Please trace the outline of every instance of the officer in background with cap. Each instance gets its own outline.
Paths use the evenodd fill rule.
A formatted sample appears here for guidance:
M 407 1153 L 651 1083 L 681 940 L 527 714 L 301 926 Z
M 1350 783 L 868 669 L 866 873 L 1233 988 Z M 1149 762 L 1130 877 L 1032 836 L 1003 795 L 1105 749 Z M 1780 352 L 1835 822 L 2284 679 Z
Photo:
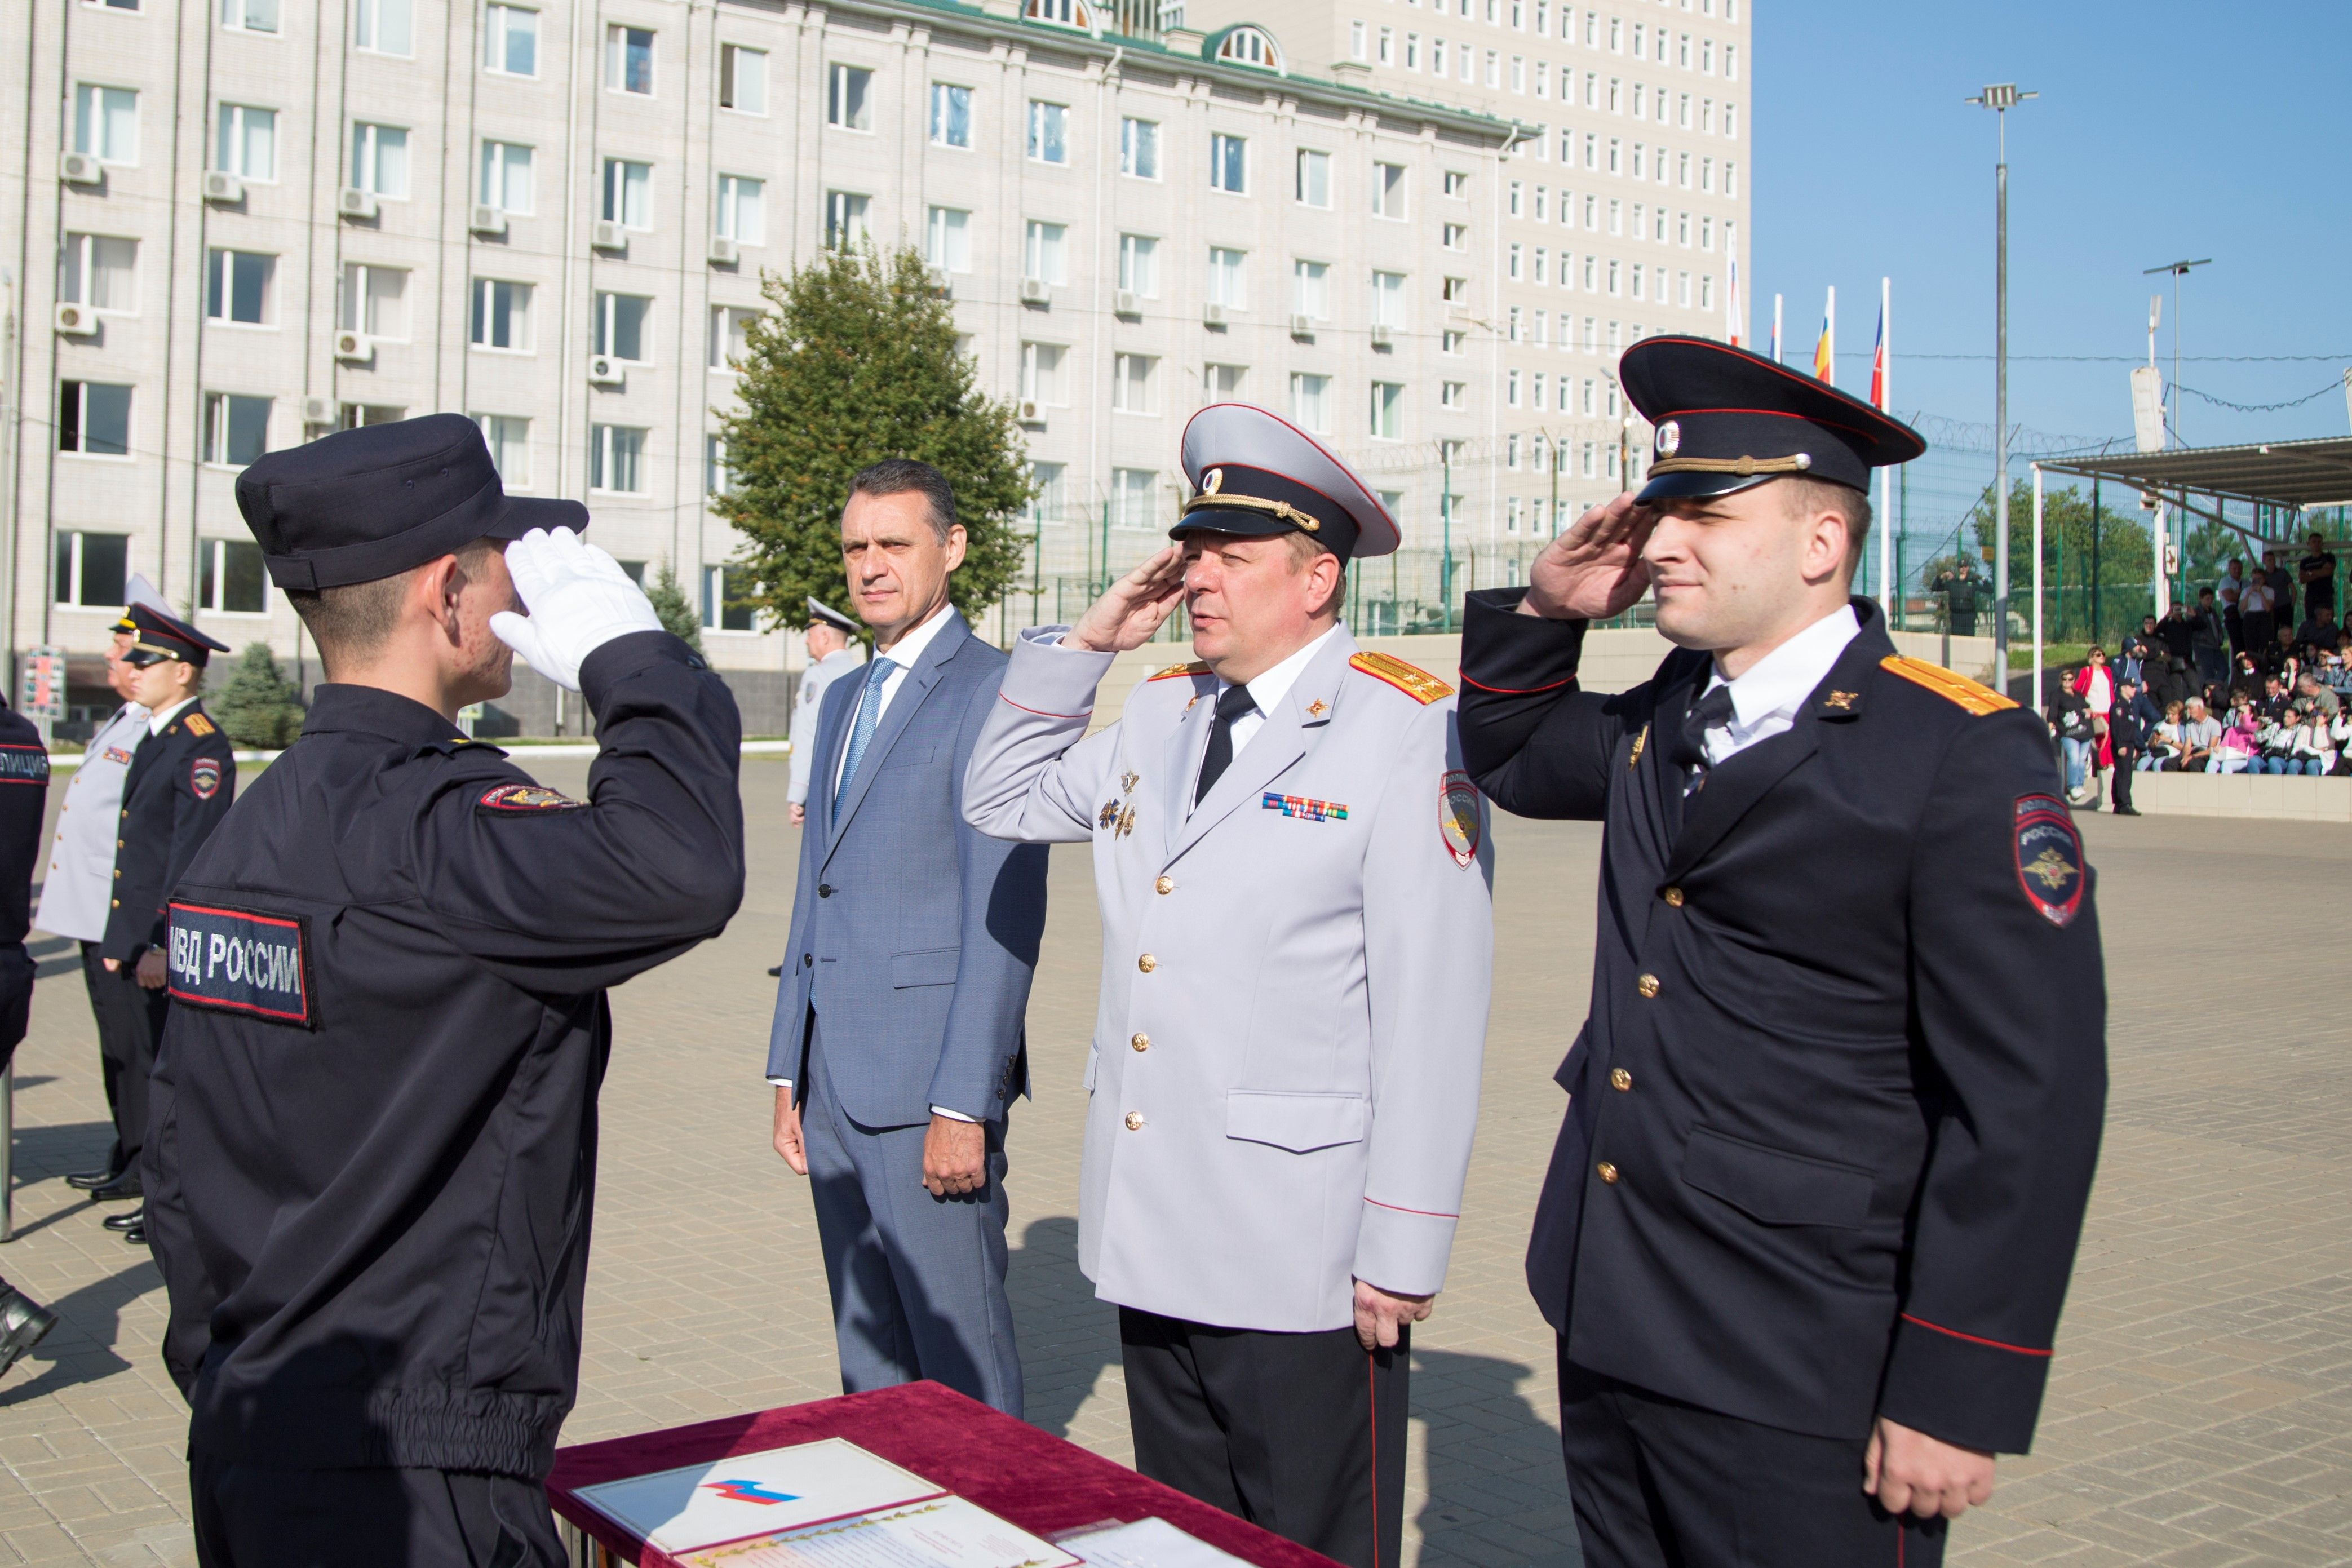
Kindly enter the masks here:
M 1527 1276 L 1559 1342 L 1563 1442 L 1585 1560 L 1593 1568 L 1820 1568 L 1942 1560 L 1946 1522 L 1990 1494 L 1995 1453 L 2029 1447 L 2095 1162 L 2103 1115 L 2105 998 L 2091 880 L 2040 721 L 2005 697 L 1895 650 L 1877 605 L 1848 595 L 1870 526 L 1869 468 L 1918 457 L 1917 436 L 1868 405 L 1755 355 L 1708 341 L 1664 337 L 1638 342 L 1622 360 L 1622 385 L 1656 431 L 1649 484 L 1588 512 L 1538 556 L 1528 588 L 1473 593 L 1465 623 L 1461 737 L 1474 778 L 1507 811 L 1605 823 L 1591 1016 L 1555 1078 L 1571 1097 L 1535 1221 Z M 1673 652 L 1648 683 L 1612 697 L 1578 689 L 1579 652 L 1588 624 L 1622 613 L 1648 590 Z
M 1394 552 L 1397 525 L 1350 471 L 1308 437 L 1261 408 L 1219 404 L 1196 414 L 1182 438 L 1182 468 L 1195 488 L 1164 550 L 1112 587 L 1076 625 L 1023 633 L 968 769 L 966 819 L 1002 838 L 1093 843 L 1105 948 L 1081 1181 L 1080 1267 L 1117 1305 L 1138 1469 L 1357 1568 L 1394 1568 L 1401 1549 L 1409 1333 L 1444 1282 L 1475 1126 L 1492 970 L 1491 863 L 1482 802 L 1462 770 L 1449 686 L 1401 659 L 1360 650 L 1339 620 L 1349 560 Z M 1146 643 L 1181 600 L 1200 660 L 1165 669 L 1133 690 L 1118 722 L 1087 735 L 1097 687 L 1118 653 Z
M 111 904 L 123 787 L 133 756 L 149 733 L 148 710 L 129 698 L 131 669 L 121 662 L 136 629 L 127 611 L 113 626 L 105 664 L 107 682 L 124 702 L 91 736 L 66 784 L 33 925 L 79 943 L 83 973 L 100 1043 L 101 1080 L 116 1136 L 107 1159 L 100 1168 L 67 1174 L 67 1183 L 102 1202 L 141 1195 L 135 1152 L 143 1139 L 143 1095 L 137 1102 L 142 1116 L 135 1122 L 124 1108 L 121 1081 L 145 1040 L 152 1055 L 150 997 L 131 978 L 106 969 L 100 953 Z M 127 587 L 126 603 L 168 612 L 169 606 L 143 575 L 133 574 Z
M 809 661 L 799 681 L 790 731 L 791 759 L 788 795 L 793 825 L 803 825 L 813 757 L 816 747 L 819 710 L 824 690 L 838 678 L 862 665 L 861 628 L 856 621 L 811 596 L 805 601 L 811 619 L 803 636 Z
M 184 879 L 171 903 L 172 1021 L 159 1066 L 148 1160 L 150 1226 L 171 1298 L 164 1361 L 191 1404 L 190 1487 L 199 1561 L 208 1566 L 562 1563 L 541 1485 L 576 1387 L 596 1152 L 596 1095 L 612 1038 L 605 991 L 719 932 L 741 899 L 740 725 L 733 700 L 608 554 L 577 539 L 588 518 L 577 502 L 507 498 L 474 423 L 443 415 L 352 430 L 265 457 L 239 475 L 237 500 L 272 574 L 317 640 L 329 680 L 315 690 L 301 737 L 258 779 Z M 458 709 L 509 690 L 511 650 L 587 702 L 601 746 L 583 800 L 544 788 L 456 724 Z
M 172 889 L 229 810 L 236 790 L 236 766 L 230 740 L 205 712 L 198 694 L 211 653 L 227 648 L 185 621 L 144 605 L 132 605 L 125 617 L 132 625 L 131 641 L 121 656 L 129 695 L 148 712 L 148 735 L 136 751 L 124 781 L 107 922 L 99 951 L 104 981 L 116 991 L 114 1005 L 128 1021 L 131 1050 L 118 1082 L 126 1162 L 135 1170 L 149 1130 L 149 1081 L 170 1009 L 165 985 L 166 901 Z M 134 1245 L 146 1244 L 143 1207 L 103 1221 Z

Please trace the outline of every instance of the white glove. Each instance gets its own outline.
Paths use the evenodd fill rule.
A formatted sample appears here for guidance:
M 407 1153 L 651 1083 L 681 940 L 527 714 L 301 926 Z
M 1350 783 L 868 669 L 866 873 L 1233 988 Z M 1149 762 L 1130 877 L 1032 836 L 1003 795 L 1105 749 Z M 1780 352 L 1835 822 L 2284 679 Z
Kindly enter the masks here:
M 490 630 L 537 670 L 570 691 L 580 691 L 580 667 L 596 648 L 620 637 L 664 627 L 645 593 L 604 550 L 583 542 L 571 529 L 533 530 L 508 545 L 503 555 L 529 616 L 504 610 L 490 616 Z

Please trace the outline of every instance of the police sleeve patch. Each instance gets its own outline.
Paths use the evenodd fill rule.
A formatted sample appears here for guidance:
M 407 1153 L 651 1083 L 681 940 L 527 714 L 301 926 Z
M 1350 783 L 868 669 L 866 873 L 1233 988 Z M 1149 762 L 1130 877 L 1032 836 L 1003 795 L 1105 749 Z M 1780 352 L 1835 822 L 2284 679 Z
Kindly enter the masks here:
M 588 803 L 573 799 L 551 789 L 534 784 L 509 783 L 497 785 L 485 792 L 478 800 L 478 811 L 502 815 L 530 815 L 586 808 Z
M 2084 855 L 2079 836 L 2067 807 L 2055 797 L 2042 795 L 2019 796 L 2014 803 L 2013 847 L 2020 885 L 2032 907 L 2056 927 L 2067 926 L 2080 909 L 2086 883 Z
M 0 744 L 0 783 L 45 786 L 49 782 L 50 763 L 47 751 L 39 745 Z
M 217 793 L 222 781 L 223 770 L 219 760 L 209 757 L 198 757 L 192 763 L 190 784 L 192 791 L 199 800 L 209 800 Z
M 304 918 L 225 906 L 173 900 L 170 905 L 167 990 L 174 1003 L 313 1029 L 319 1025 Z
M 1481 837 L 1481 807 L 1478 791 L 1466 772 L 1457 770 L 1445 773 L 1441 782 L 1440 823 L 1441 839 L 1458 867 L 1467 868 L 1475 860 Z

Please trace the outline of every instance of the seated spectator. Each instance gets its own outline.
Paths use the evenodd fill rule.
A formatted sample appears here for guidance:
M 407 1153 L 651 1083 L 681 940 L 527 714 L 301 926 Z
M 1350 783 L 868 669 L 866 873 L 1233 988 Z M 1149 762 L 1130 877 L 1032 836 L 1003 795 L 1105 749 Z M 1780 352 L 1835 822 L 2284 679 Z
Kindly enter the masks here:
M 2326 716 L 2313 708 L 2300 708 L 2290 752 L 2288 772 L 2311 776 L 2324 776 L 2333 768 L 2336 752 Z
M 2331 719 L 2343 708 L 2342 700 L 2323 678 L 2323 671 L 2306 668 L 2299 677 L 2295 689 L 2298 700 L 2315 708 L 2325 719 Z
M 2185 724 L 2183 704 L 2174 700 L 2164 705 L 2162 721 L 2155 727 L 2147 750 L 2138 761 L 2138 771 L 2179 771 L 2183 750 Z
M 2270 774 L 2282 774 L 2290 771 L 2294 729 L 2294 715 L 2290 713 L 2274 719 L 2263 721 L 2258 732 L 2256 759 L 2251 771 Z
M 2352 774 L 2352 704 L 2341 709 L 2328 723 L 2329 743 L 2335 752 L 2335 760 L 2330 769 L 2332 774 L 2339 776 Z
M 2314 650 L 2328 650 L 2336 648 L 2341 631 L 2336 621 L 2333 605 L 2323 604 L 2316 606 L 2297 627 L 2294 636 L 2296 643 L 2306 648 Z
M 2201 771 L 2210 758 L 2221 734 L 2221 723 L 2210 716 L 2203 700 L 2198 698 L 2190 698 L 2184 703 L 2179 771 Z
M 2293 628 L 2282 626 L 2276 628 L 2261 661 L 2264 673 L 2279 675 L 2291 683 L 2299 668 L 2300 662 L 2295 654 L 2296 644 Z
M 2259 717 L 2265 721 L 2273 721 L 2284 712 L 2289 705 L 2291 699 L 2284 683 L 2277 675 L 2270 675 L 2263 679 L 2260 695 L 2254 705 Z
M 2206 773 L 2227 774 L 2254 770 L 2263 752 L 2262 731 L 2260 721 L 2250 707 L 2241 705 L 2231 710 L 2229 722 L 2223 729 L 2204 768 Z

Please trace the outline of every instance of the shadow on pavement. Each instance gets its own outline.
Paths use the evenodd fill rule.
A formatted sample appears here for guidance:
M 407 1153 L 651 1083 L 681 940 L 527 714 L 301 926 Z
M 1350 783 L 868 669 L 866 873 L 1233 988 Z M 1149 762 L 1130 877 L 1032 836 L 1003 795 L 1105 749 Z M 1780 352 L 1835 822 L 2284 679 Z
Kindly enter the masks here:
M 1077 1220 L 1066 1215 L 1032 1220 L 1009 1255 L 1007 1289 L 1021 1338 L 1026 1420 L 1056 1436 L 1068 1437 L 1077 1411 L 1092 1393 L 1105 1369 L 1120 1363 L 1117 1309 L 1097 1300 L 1077 1265 Z
M 72 1172 L 99 1167 L 106 1160 L 114 1137 L 114 1126 L 106 1121 L 16 1126 L 12 1149 L 13 1169 L 17 1187 Z M 30 1080 L 19 1080 L 20 1089 Z
M 1428 1550 L 1444 1552 L 1443 1560 L 1514 1568 L 1581 1568 L 1583 1560 L 1576 1536 L 1557 1427 L 1517 1390 L 1536 1374 L 1527 1364 L 1507 1359 L 1426 1348 L 1416 1344 L 1412 1394 L 1414 1412 L 1424 1419 L 1429 1493 L 1414 1521 Z M 1514 1499 L 1499 1514 L 1510 1521 L 1513 1537 L 1537 1531 L 1554 1542 L 1554 1549 L 1534 1555 L 1482 1536 L 1478 1525 L 1498 1517 L 1498 1487 L 1529 1488 L 1532 1499 Z M 1556 1509 L 1541 1505 L 1545 1496 L 1556 1498 Z
M 162 1278 L 143 1250 L 128 1268 L 46 1304 L 60 1319 L 58 1326 L 26 1357 L 28 1361 L 51 1360 L 47 1369 L 27 1382 L 12 1381 L 0 1391 L 0 1409 L 5 1409 L 129 1369 L 132 1363 L 115 1351 L 122 1307 L 162 1286 Z

